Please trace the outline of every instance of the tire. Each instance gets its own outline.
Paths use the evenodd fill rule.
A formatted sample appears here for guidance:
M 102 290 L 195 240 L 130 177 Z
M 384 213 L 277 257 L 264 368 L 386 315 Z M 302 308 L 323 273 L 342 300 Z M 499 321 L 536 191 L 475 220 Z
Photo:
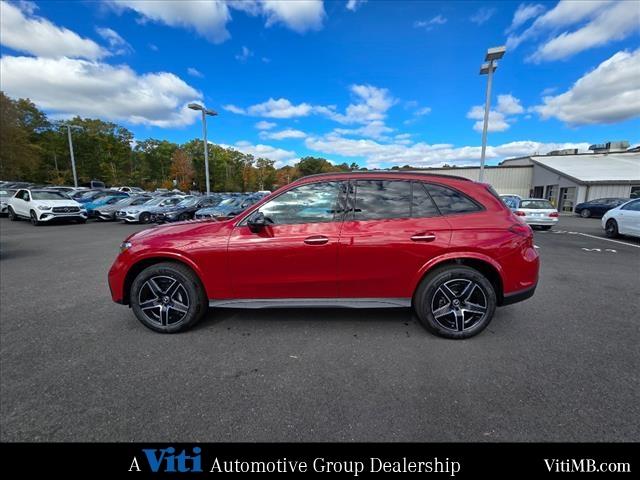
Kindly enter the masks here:
M 80 224 L 85 224 L 87 223 L 87 219 L 79 219 L 75 221 Z
M 619 231 L 617 222 L 613 219 L 608 219 L 605 225 L 605 233 L 607 237 L 611 238 L 615 238 L 619 236 Z
M 184 213 L 180 215 L 179 214 L 178 220 L 181 221 L 186 221 L 191 219 L 191 215 L 190 217 L 189 213 Z
M 39 226 L 40 224 L 40 223 L 37 218 L 37 215 L 34 210 L 31 210 L 30 213 L 30 220 L 31 224 L 35 226 Z
M 8 209 L 8 216 L 9 220 L 14 221 L 18 221 L 19 219 L 19 218 L 15 213 L 12 208 L 12 207 L 9 206 Z
M 139 215 L 139 222 L 143 224 L 146 224 L 150 222 L 151 215 L 148 212 L 144 212 Z
M 208 300 L 203 286 L 198 277 L 189 268 L 182 264 L 171 262 L 164 262 L 147 267 L 136 277 L 131 286 L 130 295 L 130 303 L 134 313 L 141 323 L 152 330 L 162 333 L 175 333 L 184 331 L 195 325 L 204 315 L 208 308 Z
M 580 214 L 582 218 L 590 218 L 591 216 L 591 211 L 588 209 L 583 209 Z
M 488 279 L 475 269 L 464 266 L 449 266 L 437 269 L 430 273 L 423 279 L 418 287 L 414 296 L 414 309 L 419 319 L 427 330 L 439 336 L 452 339 L 465 339 L 476 335 L 486 328 L 491 321 L 495 312 L 497 301 L 496 293 Z

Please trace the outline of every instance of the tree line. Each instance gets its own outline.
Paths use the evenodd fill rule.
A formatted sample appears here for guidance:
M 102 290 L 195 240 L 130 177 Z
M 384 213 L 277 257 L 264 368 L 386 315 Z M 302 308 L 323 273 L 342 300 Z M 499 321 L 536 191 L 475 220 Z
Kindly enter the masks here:
M 134 134 L 126 128 L 111 122 L 77 116 L 65 122 L 81 128 L 72 130 L 74 154 L 79 184 L 95 179 L 103 180 L 107 185 L 128 185 L 139 186 L 148 190 L 177 187 L 185 191 L 206 189 L 203 140 L 194 139 L 182 144 L 151 138 L 134 142 Z M 0 179 L 58 185 L 73 185 L 73 179 L 66 128 L 59 122 L 51 120 L 28 99 L 13 99 L 0 92 Z M 239 191 L 272 190 L 303 176 L 320 173 L 348 171 L 359 168 L 356 163 L 334 165 L 325 158 L 305 157 L 293 165 L 276 168 L 272 160 L 243 153 L 234 149 L 209 143 L 208 150 L 212 191 Z

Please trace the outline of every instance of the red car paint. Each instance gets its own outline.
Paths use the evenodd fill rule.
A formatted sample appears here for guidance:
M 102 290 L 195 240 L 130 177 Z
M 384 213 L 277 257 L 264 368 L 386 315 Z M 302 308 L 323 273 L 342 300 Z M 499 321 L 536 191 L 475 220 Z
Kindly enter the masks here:
M 184 263 L 192 269 L 202 281 L 209 299 L 344 298 L 411 298 L 420 280 L 433 268 L 444 262 L 463 260 L 496 273 L 499 284 L 496 292 L 501 305 L 529 290 L 533 292 L 538 280 L 539 258 L 533 246 L 533 235 L 486 185 L 458 178 L 413 172 L 359 172 L 305 177 L 278 190 L 235 218 L 222 221 L 193 221 L 152 228 L 134 234 L 126 240 L 132 244 L 117 257 L 109 272 L 109 283 L 113 300 L 127 305 L 130 285 L 137 273 L 150 264 L 169 259 Z M 405 218 L 363 221 L 342 221 L 293 225 L 270 225 L 255 234 L 241 222 L 271 199 L 290 189 L 305 183 L 355 180 L 411 180 L 447 186 L 467 195 L 483 207 L 481 211 L 422 218 Z M 411 240 L 414 235 L 425 240 Z

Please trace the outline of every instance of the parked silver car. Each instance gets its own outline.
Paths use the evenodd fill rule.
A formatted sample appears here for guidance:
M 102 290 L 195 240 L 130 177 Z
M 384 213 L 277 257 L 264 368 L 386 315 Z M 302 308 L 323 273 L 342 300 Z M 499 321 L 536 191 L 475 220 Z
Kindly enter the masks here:
M 546 199 L 532 198 L 527 199 L 523 199 L 520 201 L 518 209 L 513 213 L 524 222 L 533 227 L 540 227 L 541 229 L 548 230 L 558 223 L 559 219 L 559 214 L 557 209 Z
M 158 207 L 162 208 L 167 206 L 174 205 L 178 203 L 186 197 L 180 194 L 180 196 L 164 197 L 155 197 L 141 205 L 135 205 L 123 208 L 116 212 L 116 219 L 124 221 L 128 223 L 148 223 L 152 221 Z

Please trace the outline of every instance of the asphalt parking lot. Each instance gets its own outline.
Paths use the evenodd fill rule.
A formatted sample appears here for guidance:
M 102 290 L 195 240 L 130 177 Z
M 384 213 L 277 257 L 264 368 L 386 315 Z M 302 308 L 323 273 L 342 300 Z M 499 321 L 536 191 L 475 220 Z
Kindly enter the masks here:
M 640 348 L 640 242 L 627 238 L 615 243 L 604 239 L 598 220 L 563 217 L 555 230 L 534 234 L 542 261 L 540 286 L 532 300 L 499 309 L 491 325 L 480 336 L 464 341 L 443 340 L 427 333 L 408 310 L 213 310 L 197 328 L 180 335 L 159 335 L 142 327 L 128 308 L 111 303 L 105 276 L 122 239 L 142 226 L 96 223 L 36 227 L 0 218 L 0 441 L 637 441 L 640 428 Z

